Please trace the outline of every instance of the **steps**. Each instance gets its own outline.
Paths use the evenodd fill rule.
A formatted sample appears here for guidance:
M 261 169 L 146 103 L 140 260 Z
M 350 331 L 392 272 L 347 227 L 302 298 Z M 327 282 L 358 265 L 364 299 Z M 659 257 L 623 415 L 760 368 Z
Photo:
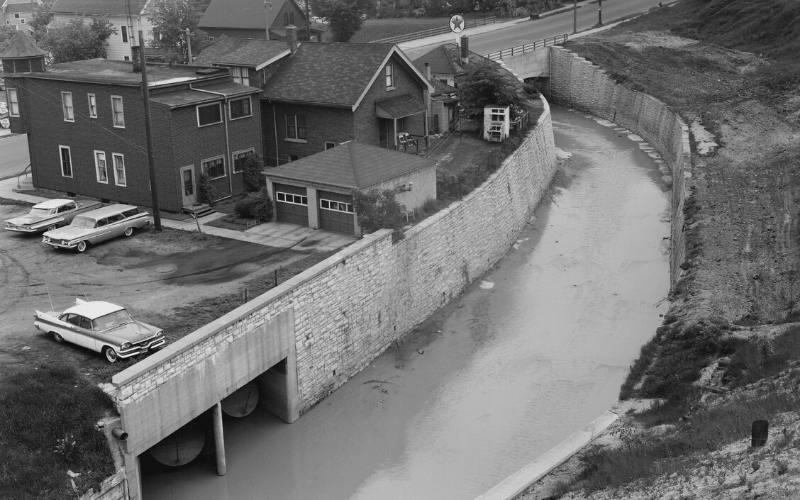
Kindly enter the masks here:
M 199 218 L 215 213 L 215 212 L 208 204 L 195 203 L 195 204 L 184 206 L 182 211 L 191 215 L 194 217 Z

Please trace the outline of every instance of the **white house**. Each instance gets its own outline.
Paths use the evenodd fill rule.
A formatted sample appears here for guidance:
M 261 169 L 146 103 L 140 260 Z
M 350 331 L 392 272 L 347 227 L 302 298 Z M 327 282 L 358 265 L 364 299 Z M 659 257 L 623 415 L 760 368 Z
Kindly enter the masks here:
M 76 18 L 82 18 L 87 22 L 94 16 L 104 17 L 110 21 L 118 33 L 108 38 L 107 55 L 108 60 L 121 60 L 128 61 L 131 57 L 131 47 L 139 44 L 136 40 L 139 30 L 143 31 L 145 46 L 149 46 L 153 38 L 152 25 L 148 18 L 149 4 L 153 4 L 153 0 L 130 0 L 130 16 L 126 7 L 126 1 L 122 0 L 56 0 L 51 12 L 54 14 L 53 23 L 64 23 Z
M 0 11 L 2 11 L 4 24 L 13 26 L 17 29 L 21 29 L 30 22 L 33 16 L 33 11 L 34 5 L 41 5 L 41 0 L 5 0 L 0 2 Z

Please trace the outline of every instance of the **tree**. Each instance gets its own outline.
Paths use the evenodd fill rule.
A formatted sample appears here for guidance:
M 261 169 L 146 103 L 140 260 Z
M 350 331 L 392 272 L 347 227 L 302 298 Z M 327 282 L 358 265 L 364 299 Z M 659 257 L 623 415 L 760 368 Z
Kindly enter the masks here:
M 82 18 L 74 19 L 66 23 L 62 23 L 52 26 L 44 36 L 41 42 L 42 47 L 50 53 L 52 63 L 60 63 L 72 61 L 107 57 L 106 42 L 111 35 L 117 33 L 116 29 L 108 19 L 99 17 L 92 17 L 91 23 L 87 25 Z
M 365 234 L 371 233 L 383 228 L 394 229 L 393 242 L 403 238 L 400 230 L 404 226 L 399 203 L 395 199 L 395 190 L 374 190 L 364 193 L 360 191 L 353 190 L 354 207 L 359 225 Z
M 54 1 L 55 0 L 51 0 L 35 5 L 32 18 L 28 24 L 32 31 L 32 35 L 35 41 L 40 42 L 42 41 L 47 33 L 47 28 L 53 19 L 53 15 L 51 11 Z
M 503 106 L 510 105 L 516 108 L 527 102 L 527 98 L 525 94 L 521 83 L 511 74 L 501 68 L 493 62 L 467 64 L 465 77 L 458 82 L 459 96 L 459 106 L 470 119 L 482 116 L 484 107 L 489 104 Z
M 363 16 L 369 4 L 369 0 L 315 0 L 312 5 L 315 15 L 327 18 L 330 24 L 331 30 L 333 34 L 333 41 L 338 42 L 348 42 L 353 36 L 363 25 Z
M 0 25 L 0 50 L 4 45 L 11 37 L 16 31 L 12 26 L 8 25 Z
M 181 63 L 189 63 L 188 56 L 188 46 L 186 38 L 187 28 L 191 34 L 190 39 L 193 55 L 199 53 L 209 42 L 207 34 L 196 28 L 211 0 L 156 0 L 147 16 L 153 26 L 153 39 L 151 43 L 152 47 L 163 49 L 168 60 Z

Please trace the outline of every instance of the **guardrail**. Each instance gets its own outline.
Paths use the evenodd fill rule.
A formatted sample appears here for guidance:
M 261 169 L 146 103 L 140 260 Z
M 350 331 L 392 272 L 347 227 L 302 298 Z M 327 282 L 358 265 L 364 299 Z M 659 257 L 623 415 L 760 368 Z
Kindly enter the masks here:
M 17 181 L 18 187 L 16 188 L 20 189 L 21 188 L 20 177 L 21 177 L 27 173 L 27 175 L 30 175 L 31 164 L 28 164 L 25 168 L 22 173 L 17 176 Z
M 400 43 L 404 42 L 451 32 L 449 25 L 447 26 L 420 31 L 373 41 L 369 43 Z M 469 28 L 490 24 L 495 24 L 497 21 L 497 17 L 492 17 L 479 19 L 465 22 L 465 30 Z
M 525 52 L 529 52 L 550 45 L 554 45 L 564 43 L 568 40 L 568 34 L 565 34 L 540 40 L 527 44 L 518 46 L 487 54 L 485 57 L 491 60 L 496 60 L 521 54 Z

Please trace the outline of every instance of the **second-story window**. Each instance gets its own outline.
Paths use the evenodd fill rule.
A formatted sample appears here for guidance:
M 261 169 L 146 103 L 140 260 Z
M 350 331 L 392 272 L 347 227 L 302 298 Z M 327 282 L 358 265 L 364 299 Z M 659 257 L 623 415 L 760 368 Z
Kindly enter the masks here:
M 127 26 L 121 26 L 121 34 L 123 43 L 128 43 L 128 39 Z
M 95 151 L 95 162 L 96 166 L 97 182 L 102 183 L 108 183 L 108 175 L 106 161 L 106 156 L 105 152 L 101 151 Z
M 92 118 L 97 118 L 97 110 L 96 99 L 95 94 L 88 94 L 88 96 L 89 116 Z
M 241 118 L 248 117 L 252 115 L 251 103 L 250 96 L 242 98 L 231 100 L 230 103 L 230 116 L 231 120 Z
M 197 118 L 199 127 L 220 123 L 222 122 L 222 116 L 220 102 L 210 104 L 197 106 Z
M 306 124 L 304 115 L 292 115 L 286 114 L 286 138 L 291 139 L 306 140 Z
M 245 85 L 249 85 L 249 72 L 248 68 L 244 67 L 232 67 L 231 70 L 232 70 L 233 82 Z
M 113 121 L 113 126 L 119 128 L 125 128 L 124 114 L 123 105 L 123 101 L 122 97 L 118 96 L 111 96 L 112 105 Z
M 20 116 L 19 111 L 19 105 L 17 91 L 16 89 L 8 88 L 6 90 L 8 106 L 10 116 L 15 117 Z
M 386 85 L 387 89 L 393 89 L 395 86 L 394 78 L 393 63 L 388 63 L 385 68 L 385 75 Z
M 72 97 L 72 92 L 62 92 L 62 105 L 64 117 L 64 121 L 70 122 L 74 122 L 74 111 Z

